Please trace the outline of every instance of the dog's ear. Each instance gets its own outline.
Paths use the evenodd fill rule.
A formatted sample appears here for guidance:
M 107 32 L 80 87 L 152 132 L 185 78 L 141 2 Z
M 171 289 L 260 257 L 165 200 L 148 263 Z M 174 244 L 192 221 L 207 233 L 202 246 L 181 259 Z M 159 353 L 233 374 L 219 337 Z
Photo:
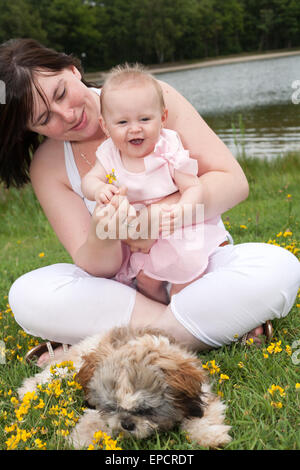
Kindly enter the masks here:
M 96 351 L 94 351 L 89 354 L 84 356 L 83 357 L 83 364 L 80 369 L 76 376 L 76 379 L 82 387 L 84 391 L 85 395 L 87 393 L 88 389 L 88 385 L 95 371 L 97 365 L 99 361 L 98 356 Z
M 83 363 L 79 371 L 76 376 L 77 380 L 83 388 L 85 395 L 88 390 L 88 386 L 91 379 L 94 374 L 96 369 L 102 361 L 103 361 L 112 354 L 113 348 L 110 342 L 109 335 L 106 335 L 101 341 L 95 349 L 88 354 L 82 356 Z
M 204 404 L 202 400 L 202 385 L 205 380 L 206 374 L 197 358 L 184 358 L 174 355 L 169 362 L 169 368 L 166 359 L 164 362 L 162 369 L 165 375 L 165 379 L 170 389 L 175 401 L 176 405 L 183 413 L 185 417 L 202 417 Z

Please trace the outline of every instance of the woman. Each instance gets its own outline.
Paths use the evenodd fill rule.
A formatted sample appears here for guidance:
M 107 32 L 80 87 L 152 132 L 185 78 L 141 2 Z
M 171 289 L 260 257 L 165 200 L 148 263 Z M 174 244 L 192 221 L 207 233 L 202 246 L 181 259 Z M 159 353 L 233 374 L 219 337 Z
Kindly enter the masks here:
M 58 238 L 72 257 L 74 264 L 59 264 L 42 268 L 24 275 L 15 281 L 10 290 L 9 301 L 17 322 L 29 333 L 58 342 L 73 344 L 86 336 L 119 325 L 130 324 L 133 328 L 147 325 L 165 330 L 179 340 L 198 350 L 221 346 L 248 332 L 255 337 L 263 332 L 263 325 L 269 320 L 287 315 L 294 302 L 300 282 L 300 264 L 294 256 L 281 248 L 265 244 L 228 245 L 219 247 L 212 256 L 204 276 L 174 296 L 168 307 L 145 297 L 140 293 L 111 279 L 102 279 L 103 272 L 115 275 L 119 240 L 100 240 L 96 235 L 96 224 L 109 224 L 116 220 L 126 223 L 128 219 L 128 204 L 124 195 L 112 199 L 110 216 L 98 215 L 96 206 L 83 198 L 80 187 L 81 178 L 94 165 L 96 148 L 106 139 L 98 123 L 100 113 L 99 90 L 90 87 L 83 81 L 79 63 L 72 57 L 44 48 L 34 41 L 21 39 L 3 44 L 0 48 L 0 79 L 6 83 L 6 104 L 1 106 L 0 123 L 0 174 L 5 183 L 20 186 L 31 179 L 32 185 L 42 207 Z M 219 215 L 248 197 L 248 184 L 240 166 L 225 146 L 209 128 L 190 104 L 170 86 L 161 82 L 168 111 L 167 127 L 179 132 L 184 146 L 198 162 L 199 178 L 206 220 Z M 155 240 L 127 240 L 133 250 L 148 251 Z M 178 193 L 163 201 L 168 204 L 178 201 Z M 39 136 L 47 137 L 40 145 Z

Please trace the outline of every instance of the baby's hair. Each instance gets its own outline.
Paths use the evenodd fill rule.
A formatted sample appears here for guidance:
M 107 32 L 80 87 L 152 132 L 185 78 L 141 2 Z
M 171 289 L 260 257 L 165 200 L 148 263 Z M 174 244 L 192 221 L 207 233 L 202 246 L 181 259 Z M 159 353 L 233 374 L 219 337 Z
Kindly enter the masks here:
M 101 110 L 105 109 L 104 108 L 104 99 L 106 92 L 110 87 L 119 86 L 125 83 L 130 83 L 135 85 L 139 83 L 143 84 L 148 83 L 152 84 L 157 92 L 159 100 L 160 107 L 162 111 L 165 109 L 165 104 L 162 89 L 157 80 L 148 72 L 144 66 L 138 63 L 132 65 L 125 62 L 125 64 L 114 66 L 107 75 L 101 90 L 100 100 L 101 106 Z

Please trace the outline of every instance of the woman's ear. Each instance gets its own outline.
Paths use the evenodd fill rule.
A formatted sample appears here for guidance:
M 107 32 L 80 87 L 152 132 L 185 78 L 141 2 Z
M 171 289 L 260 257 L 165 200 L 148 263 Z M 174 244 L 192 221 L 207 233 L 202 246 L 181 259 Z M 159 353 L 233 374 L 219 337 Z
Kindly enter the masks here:
M 70 67 L 72 72 L 75 76 L 81 80 L 82 76 L 79 70 L 73 65 Z

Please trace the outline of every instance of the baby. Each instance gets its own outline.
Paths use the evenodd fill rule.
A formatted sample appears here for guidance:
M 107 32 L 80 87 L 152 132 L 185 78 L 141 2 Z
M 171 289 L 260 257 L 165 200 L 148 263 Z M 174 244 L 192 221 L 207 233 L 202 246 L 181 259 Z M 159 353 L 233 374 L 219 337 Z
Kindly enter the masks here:
M 127 245 L 123 244 L 123 262 L 115 279 L 130 285 L 135 278 L 138 289 L 147 296 L 164 303 L 169 303 L 164 280 L 172 283 L 170 295 L 174 294 L 191 282 L 200 277 L 207 267 L 209 255 L 226 239 L 226 230 L 217 224 L 218 220 L 197 223 L 189 222 L 189 226 L 183 226 L 182 221 L 188 211 L 195 218 L 197 208 L 201 207 L 201 187 L 197 178 L 198 166 L 197 161 L 189 157 L 189 153 L 184 149 L 177 133 L 164 128 L 168 114 L 160 85 L 151 75 L 138 66 L 131 67 L 127 65 L 114 68 L 108 76 L 102 88 L 100 97 L 101 109 L 100 124 L 108 138 L 96 151 L 96 164 L 82 180 L 82 192 L 88 199 L 107 204 L 118 191 L 120 186 L 128 187 L 127 198 L 135 208 L 146 207 L 179 190 L 180 194 L 179 202 L 168 208 L 163 205 L 158 207 L 161 220 L 161 229 L 165 230 L 171 219 L 177 228 L 166 236 L 161 235 L 152 247 L 149 253 L 136 252 L 132 253 Z

